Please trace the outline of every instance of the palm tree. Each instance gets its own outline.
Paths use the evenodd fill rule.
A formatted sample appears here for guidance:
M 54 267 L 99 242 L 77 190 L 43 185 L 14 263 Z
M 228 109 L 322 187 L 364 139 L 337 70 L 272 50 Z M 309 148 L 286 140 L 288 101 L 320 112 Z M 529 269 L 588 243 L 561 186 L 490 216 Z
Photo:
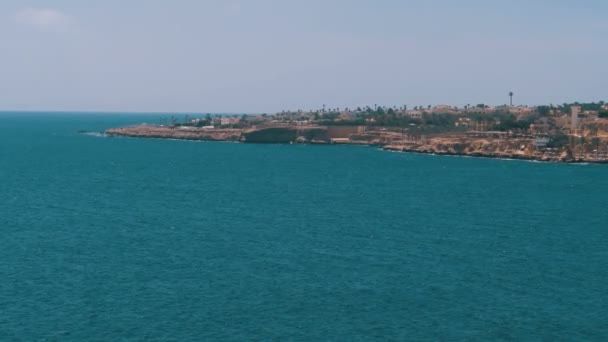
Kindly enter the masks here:
M 513 104 L 513 97 L 514 93 L 511 91 L 510 93 L 509 91 L 510 101 L 510 105 L 512 108 Z

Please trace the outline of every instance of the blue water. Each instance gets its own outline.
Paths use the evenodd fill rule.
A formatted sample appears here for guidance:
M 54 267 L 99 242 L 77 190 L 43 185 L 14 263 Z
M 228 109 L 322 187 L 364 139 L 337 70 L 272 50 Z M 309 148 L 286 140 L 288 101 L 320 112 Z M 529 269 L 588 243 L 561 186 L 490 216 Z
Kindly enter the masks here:
M 111 138 L 79 134 L 78 130 L 96 130 L 142 122 L 158 122 L 156 115 L 3 113 L 0 122 L 0 340 L 46 341 L 125 340 L 289 340 L 300 341 L 473 340 L 604 341 L 608 339 L 608 165 L 566 165 L 390 153 L 367 147 L 329 146 L 259 145 Z

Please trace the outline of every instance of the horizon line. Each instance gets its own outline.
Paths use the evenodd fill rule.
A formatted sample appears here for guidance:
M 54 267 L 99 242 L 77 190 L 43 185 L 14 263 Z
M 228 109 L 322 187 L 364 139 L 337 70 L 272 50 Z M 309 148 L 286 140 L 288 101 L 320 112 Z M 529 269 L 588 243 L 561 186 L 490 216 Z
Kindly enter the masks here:
M 300 110 L 304 112 L 315 109 L 283 109 L 279 111 L 251 112 L 195 111 L 185 111 L 181 110 L 173 111 L 158 111 L 154 110 L 150 111 L 138 110 L 96 110 L 92 109 L 76 110 L 67 110 L 55 109 L 51 110 L 45 109 L 0 109 L 0 113 L 37 113 L 90 114 L 148 114 L 181 115 L 197 114 L 242 115 L 255 115 L 280 113 L 282 111 L 296 111 Z M 508 103 L 496 105 L 491 105 L 486 103 L 466 104 L 473 107 L 482 104 L 491 107 L 498 107 L 503 106 L 512 107 L 532 107 L 547 106 L 551 105 L 556 106 L 560 106 L 564 104 L 587 103 L 608 103 L 608 101 L 601 100 L 593 101 L 580 101 L 576 100 L 571 102 L 536 104 L 515 104 L 511 106 Z M 348 108 L 352 110 L 358 108 L 375 107 L 368 105 L 358 106 L 337 106 L 341 109 Z M 466 105 L 453 105 L 445 103 L 439 103 L 431 106 L 441 106 L 445 105 L 456 108 L 464 108 Z M 327 108 L 331 109 L 336 107 L 329 105 L 321 105 L 318 109 Z M 379 105 L 379 107 L 394 108 L 395 106 L 391 106 Z M 411 108 L 421 106 L 412 105 Z M 403 105 L 395 107 L 401 108 Z M 410 104 L 406 104 L 409 108 Z

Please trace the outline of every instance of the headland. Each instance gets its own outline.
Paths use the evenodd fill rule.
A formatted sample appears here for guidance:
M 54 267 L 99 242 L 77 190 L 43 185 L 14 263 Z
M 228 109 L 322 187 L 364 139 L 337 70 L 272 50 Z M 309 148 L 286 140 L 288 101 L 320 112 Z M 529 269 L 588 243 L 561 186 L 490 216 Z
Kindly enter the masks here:
M 108 129 L 105 133 L 110 136 L 252 143 L 341 144 L 366 145 L 376 146 L 391 151 L 445 155 L 514 159 L 570 163 L 608 163 L 608 105 L 602 103 L 593 105 L 599 110 L 583 110 L 585 105 L 575 104 L 556 107 L 513 107 L 491 108 L 481 105 L 471 108 L 460 108 L 444 106 L 431 108 L 408 110 L 405 106 L 399 109 L 381 107 L 351 110 L 287 111 L 272 115 L 214 116 L 209 115 L 199 118 L 177 121 L 175 117 L 163 119 L 156 125 L 144 124 L 135 126 Z

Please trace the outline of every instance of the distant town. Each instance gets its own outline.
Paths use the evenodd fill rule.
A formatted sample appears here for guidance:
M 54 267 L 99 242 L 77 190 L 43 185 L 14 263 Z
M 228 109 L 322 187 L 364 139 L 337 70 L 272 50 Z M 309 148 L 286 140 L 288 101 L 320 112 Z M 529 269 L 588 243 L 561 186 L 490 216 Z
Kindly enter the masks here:
M 250 115 L 230 115 L 174 116 L 161 118 L 157 124 L 114 129 L 106 132 L 111 135 L 122 135 L 138 137 L 152 137 L 200 140 L 221 140 L 268 143 L 369 144 L 395 151 L 495 157 L 568 162 L 608 162 L 608 104 L 601 101 L 589 103 L 566 103 L 558 105 L 526 106 L 507 105 L 492 107 L 484 104 L 468 105 L 461 107 L 446 105 L 410 107 L 406 105 L 389 107 L 376 105 L 352 108 L 332 108 L 324 105 L 314 110 L 286 110 L 272 114 Z

